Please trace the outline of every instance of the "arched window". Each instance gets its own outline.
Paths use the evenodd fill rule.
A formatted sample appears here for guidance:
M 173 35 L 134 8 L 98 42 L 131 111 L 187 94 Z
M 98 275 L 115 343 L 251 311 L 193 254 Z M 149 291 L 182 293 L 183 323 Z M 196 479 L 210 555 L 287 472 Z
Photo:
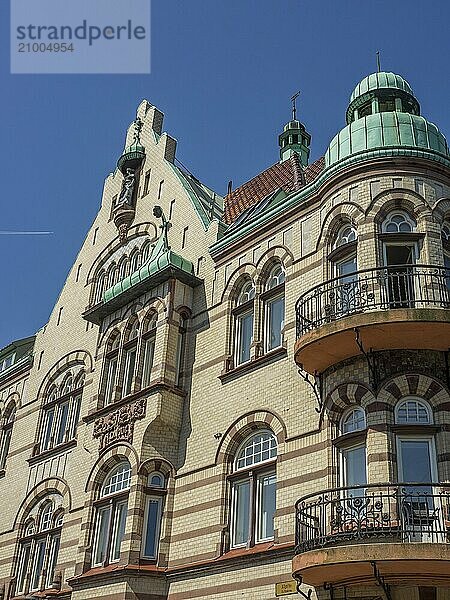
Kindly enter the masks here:
M 446 288 L 450 291 L 450 221 L 445 220 L 442 226 L 441 231 L 441 235 L 443 250 L 444 266 L 446 270 L 444 275 Z
M 282 264 L 278 263 L 274 265 L 269 273 L 266 283 L 264 297 L 263 295 L 264 305 L 265 335 L 264 338 L 266 352 L 282 346 L 282 331 L 284 326 L 285 310 L 285 294 L 284 289 L 285 275 Z
M 56 514 L 54 502 L 51 500 L 45 499 L 32 510 L 35 517 L 30 517 L 24 524 L 21 534 L 19 556 L 17 563 L 17 581 L 16 594 L 24 594 L 50 588 L 52 584 L 58 560 L 58 554 L 60 545 L 61 529 L 63 521 L 63 513 L 61 507 Z
M 140 265 L 140 253 L 135 249 L 132 254 L 131 259 L 131 267 L 130 272 L 133 273 L 139 269 Z
M 393 211 L 388 214 L 383 222 L 382 227 L 382 231 L 385 233 L 411 233 L 416 229 L 416 224 L 414 220 L 404 211 Z
M 332 246 L 333 250 L 350 243 L 356 241 L 357 239 L 356 229 L 349 222 L 340 228 L 335 236 Z
M 114 284 L 114 276 L 116 271 L 116 267 L 115 263 L 112 263 L 109 268 L 108 271 L 108 275 L 106 289 L 110 289 Z
M 432 414 L 431 409 L 425 401 L 418 397 L 410 396 L 399 401 L 395 408 L 395 424 L 405 426 L 405 432 L 401 427 L 397 432 L 397 454 L 398 478 L 400 482 L 419 482 L 425 485 L 417 486 L 407 486 L 408 494 L 415 495 L 432 494 L 432 488 L 431 483 L 437 479 L 437 467 L 434 440 L 434 434 L 429 432 L 428 426 L 432 424 Z M 414 432 L 410 431 L 408 426 L 414 426 Z
M 10 445 L 14 421 L 15 420 L 16 410 L 15 404 L 12 402 L 6 409 L 3 416 L 1 429 L 0 432 L 0 470 L 4 470 L 6 466 L 7 457 L 9 452 Z
M 234 310 L 234 362 L 235 366 L 248 362 L 251 357 L 251 346 L 253 339 L 254 307 L 255 290 L 252 280 L 247 280 L 242 286 L 237 297 L 236 306 Z
M 128 332 L 125 338 L 123 361 L 124 361 L 124 372 L 122 392 L 123 397 L 127 396 L 134 391 L 135 368 L 136 364 L 139 330 L 139 322 L 136 318 L 128 327 Z
M 161 524 L 163 509 L 166 493 L 166 480 L 163 474 L 159 471 L 150 473 L 147 479 L 144 522 L 144 532 L 143 557 L 151 559 L 157 559 L 158 550 L 161 528 Z
M 157 313 L 152 311 L 144 320 L 143 325 L 141 353 L 142 359 L 142 377 L 141 388 L 144 389 L 150 385 L 151 379 L 151 373 L 153 364 L 156 340 L 157 322 Z
M 82 393 L 82 387 L 84 383 L 84 378 L 77 377 L 75 386 L 72 374 L 68 374 L 59 389 L 53 383 L 49 389 L 44 400 L 40 434 L 38 445 L 38 452 L 42 452 L 58 446 L 76 438 L 76 434 L 80 413 Z
M 449 244 L 450 246 L 450 221 L 446 220 L 445 220 L 442 225 L 441 230 L 441 237 L 444 244 Z
M 145 242 L 142 247 L 142 262 L 145 263 L 149 258 L 150 257 L 152 248 L 150 242 Z
M 353 488 L 348 492 L 352 496 L 362 496 L 366 492 L 363 486 L 367 485 L 366 442 L 361 433 L 356 439 L 352 435 L 350 440 L 346 440 L 340 448 L 340 478 L 342 486 Z M 340 422 L 340 432 L 345 435 L 364 431 L 366 427 L 366 418 L 365 411 L 360 407 L 353 407 L 346 411 L 343 415 Z
M 127 256 L 123 256 L 120 261 L 119 264 L 119 281 L 123 281 L 125 278 L 127 274 L 127 263 L 128 261 Z
M 231 546 L 236 547 L 245 545 L 250 546 L 273 538 L 274 528 L 274 516 L 276 505 L 276 481 L 275 462 L 277 454 L 277 445 L 275 437 L 270 430 L 260 430 L 247 438 L 239 448 L 235 456 L 233 473 L 230 477 L 231 481 Z
M 341 430 L 342 434 L 349 433 L 365 429 L 366 427 L 366 421 L 365 414 L 364 410 L 360 407 L 356 407 L 345 413 L 341 421 Z
M 396 405 L 395 418 L 397 424 L 432 424 L 430 409 L 428 405 L 420 399 L 412 397 L 403 400 Z
M 106 276 L 104 272 L 102 271 L 98 277 L 97 279 L 94 304 L 97 304 L 102 301 L 103 297 L 103 294 L 105 290 L 105 284 Z
M 120 336 L 119 332 L 115 331 L 111 335 L 107 343 L 107 347 L 104 370 L 104 404 L 107 405 L 115 401 L 115 388 L 118 362 L 118 358 L 120 343 Z
M 131 467 L 128 460 L 124 460 L 110 470 L 105 478 L 96 505 L 96 523 L 94 535 L 94 546 L 92 565 L 97 566 L 119 561 L 121 546 L 125 530 L 129 491 L 131 479 Z

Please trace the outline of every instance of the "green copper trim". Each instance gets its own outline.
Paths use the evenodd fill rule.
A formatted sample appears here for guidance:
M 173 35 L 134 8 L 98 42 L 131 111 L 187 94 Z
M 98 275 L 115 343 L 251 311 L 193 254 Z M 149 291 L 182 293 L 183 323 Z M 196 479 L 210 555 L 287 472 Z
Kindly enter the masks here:
M 376 72 L 365 77 L 355 88 L 350 97 L 350 104 L 358 97 L 376 89 L 393 89 L 400 90 L 414 97 L 413 91 L 409 83 L 401 76 L 391 72 Z

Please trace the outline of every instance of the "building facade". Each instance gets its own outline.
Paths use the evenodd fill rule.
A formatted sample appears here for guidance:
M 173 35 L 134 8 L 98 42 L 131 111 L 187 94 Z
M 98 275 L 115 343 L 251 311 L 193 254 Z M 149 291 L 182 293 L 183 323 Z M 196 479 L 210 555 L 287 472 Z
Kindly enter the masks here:
M 175 140 L 162 130 L 163 113 L 146 101 L 141 102 L 116 168 L 105 181 L 101 205 L 46 325 L 32 337 L 12 344 L 0 352 L 0 598 L 44 598 L 121 600 L 268 599 L 283 596 L 337 600 L 450 600 L 449 348 L 450 344 L 450 153 L 443 134 L 420 114 L 420 106 L 407 81 L 395 74 L 379 72 L 362 79 L 350 98 L 345 125 L 321 158 L 309 164 L 310 135 L 295 114 L 279 136 L 280 161 L 222 198 L 177 163 Z

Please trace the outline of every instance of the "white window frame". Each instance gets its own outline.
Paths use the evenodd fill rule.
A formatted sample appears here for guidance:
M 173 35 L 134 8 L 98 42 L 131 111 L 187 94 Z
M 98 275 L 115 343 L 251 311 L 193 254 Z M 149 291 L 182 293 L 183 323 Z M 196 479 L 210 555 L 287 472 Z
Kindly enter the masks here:
M 234 359 L 235 361 L 235 365 L 238 366 L 245 364 L 251 361 L 252 356 L 251 350 L 251 346 L 254 340 L 254 327 L 255 323 L 254 312 L 254 306 L 252 305 L 249 309 L 239 313 L 235 315 L 235 355 Z M 251 314 L 252 320 L 252 333 L 250 337 L 249 344 L 249 359 L 240 361 L 241 348 L 242 342 L 242 322 L 244 318 L 250 316 Z

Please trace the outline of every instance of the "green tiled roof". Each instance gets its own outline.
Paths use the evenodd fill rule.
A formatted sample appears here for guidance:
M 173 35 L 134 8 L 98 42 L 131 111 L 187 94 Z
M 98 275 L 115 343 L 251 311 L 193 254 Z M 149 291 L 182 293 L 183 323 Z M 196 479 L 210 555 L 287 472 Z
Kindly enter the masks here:
M 413 96 L 414 95 L 410 85 L 404 78 L 391 72 L 378 72 L 367 76 L 356 86 L 350 97 L 350 103 L 352 103 L 356 98 L 373 90 L 378 89 L 388 89 L 390 88 L 403 91 Z
M 325 163 L 327 167 L 349 156 L 364 151 L 392 147 L 405 147 L 428 150 L 446 156 L 450 156 L 446 139 L 436 126 L 421 116 L 398 112 L 386 112 L 372 114 L 354 121 L 339 132 L 332 140 L 325 155 Z
M 105 291 L 103 298 L 104 303 L 108 302 L 140 283 L 168 269 L 174 269 L 184 273 L 189 276 L 194 277 L 194 267 L 192 263 L 169 249 L 150 260 L 133 273 L 117 284 Z

